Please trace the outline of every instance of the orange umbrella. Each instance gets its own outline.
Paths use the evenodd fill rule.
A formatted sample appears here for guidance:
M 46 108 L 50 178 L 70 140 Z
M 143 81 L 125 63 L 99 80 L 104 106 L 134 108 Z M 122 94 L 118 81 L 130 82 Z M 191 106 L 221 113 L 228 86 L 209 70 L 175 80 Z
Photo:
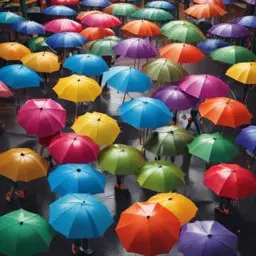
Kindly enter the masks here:
M 108 28 L 103 28 L 91 27 L 87 27 L 89 28 L 85 28 L 80 34 L 90 41 L 97 40 L 106 37 L 110 36 L 114 36 L 115 35 L 114 31 Z
M 97 13 L 101 13 L 101 11 L 94 10 L 92 11 L 84 11 L 79 13 L 76 18 L 80 21 L 82 21 L 86 16 Z
M 124 25 L 121 29 L 126 32 L 128 32 L 134 35 L 139 36 L 145 37 L 150 36 L 157 36 L 161 34 L 161 30 L 160 29 L 157 25 L 152 22 L 145 20 L 133 20 L 135 21 L 131 21 Z
M 141 254 L 145 256 L 154 256 L 159 254 L 168 253 L 176 242 L 178 241 L 179 235 L 180 225 L 178 219 L 169 210 L 157 203 L 143 202 L 145 203 L 136 203 L 123 212 L 117 225 L 116 230 L 118 236 L 121 242 L 125 249 L 129 252 Z
M 194 3 L 199 4 L 215 4 L 220 6 L 224 6 L 223 0 L 193 0 Z
M 115 6 L 116 5 L 118 4 L 113 4 L 111 5 L 110 5 L 104 8 L 103 11 L 103 12 L 108 14 L 112 14 L 112 11 Z
M 196 63 L 200 61 L 204 58 L 204 55 L 199 49 L 192 45 L 181 43 L 171 43 L 159 49 L 160 55 L 161 57 L 180 63 Z
M 190 7 L 184 11 L 185 14 L 193 17 L 198 19 L 203 18 L 210 18 L 218 16 L 222 16 L 227 13 L 226 12 L 226 11 L 218 5 L 214 4 L 210 4 L 206 3 L 208 4 L 200 4 L 194 5 L 191 7 Z
M 224 97 L 219 97 L 215 98 L 207 99 L 199 105 L 199 112 L 201 116 L 206 118 L 212 121 L 214 124 L 229 127 L 235 128 L 239 126 L 245 125 L 251 123 L 252 115 L 244 104 L 236 100 L 230 98 Z

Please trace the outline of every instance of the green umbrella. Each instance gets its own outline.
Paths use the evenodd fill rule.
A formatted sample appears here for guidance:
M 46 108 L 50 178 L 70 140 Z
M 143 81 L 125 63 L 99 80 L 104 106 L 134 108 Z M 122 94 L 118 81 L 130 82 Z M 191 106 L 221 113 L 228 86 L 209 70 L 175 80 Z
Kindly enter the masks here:
M 218 49 L 214 50 L 211 54 L 211 56 L 213 59 L 214 60 L 229 64 L 235 64 L 241 62 L 252 62 L 256 60 L 256 55 L 251 51 L 244 47 L 240 46 L 228 46 Z
M 145 160 L 142 154 L 139 150 L 134 147 L 121 144 L 114 144 L 107 147 L 102 150 L 101 151 L 98 158 L 98 162 L 101 168 L 102 169 L 111 173 L 111 174 L 118 175 L 125 175 L 134 174 L 138 172 L 140 168 L 144 165 Z
M 137 7 L 135 5 L 127 3 L 116 3 L 118 4 L 114 4 L 114 6 L 112 10 L 112 14 L 118 16 L 129 16 L 133 14 L 133 13 L 137 11 Z
M 209 163 L 215 163 L 230 162 L 239 152 L 239 151 L 238 147 L 229 140 L 223 137 L 221 134 L 217 133 L 212 133 L 214 134 L 202 134 L 198 136 L 188 145 L 189 151 L 189 153 L 202 159 Z
M 134 12 L 131 16 L 132 18 L 141 19 L 143 19 L 153 21 L 165 21 L 172 20 L 173 18 L 173 16 L 169 13 L 166 11 L 161 9 L 151 8 L 144 8 Z
M 28 41 L 28 45 L 29 49 L 33 52 L 37 52 L 44 51 L 48 49 L 48 46 L 45 40 L 47 39 L 43 37 L 36 37 L 38 38 L 33 38 Z
M 179 64 L 170 60 L 163 58 L 158 58 L 153 60 L 152 60 L 143 65 L 142 70 L 142 71 L 150 77 L 153 81 L 157 81 L 159 84 L 166 83 L 172 83 L 177 82 L 183 78 L 184 76 L 188 75 L 187 71 Z
M 148 162 L 142 167 L 140 172 L 137 176 L 137 180 L 141 187 L 152 190 L 158 192 L 167 192 L 178 189 L 181 186 L 185 183 L 184 180 L 184 174 L 180 168 L 174 164 L 164 161 L 156 161 L 152 162 Z
M 194 138 L 192 134 L 185 129 L 175 125 L 171 125 L 171 126 L 162 127 L 157 129 L 150 134 L 146 140 L 144 147 L 146 150 L 156 155 L 161 156 L 175 156 L 183 154 L 187 152 L 187 144 L 191 142 Z
M 42 252 L 47 251 L 50 245 L 53 238 L 54 234 L 53 230 L 49 224 L 38 215 L 24 210 L 20 209 L 7 214 L 0 217 L 0 252 L 6 255 L 18 256 L 22 256 L 35 255 Z

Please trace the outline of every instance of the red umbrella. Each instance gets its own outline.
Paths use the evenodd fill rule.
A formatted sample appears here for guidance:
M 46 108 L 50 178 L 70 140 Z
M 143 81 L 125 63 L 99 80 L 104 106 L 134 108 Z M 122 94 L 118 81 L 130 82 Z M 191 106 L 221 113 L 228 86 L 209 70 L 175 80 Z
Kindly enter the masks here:
M 57 20 L 53 20 L 45 24 L 45 30 L 51 32 L 55 33 L 66 32 L 77 32 L 77 33 L 81 32 L 83 28 L 82 25 L 75 21 L 68 19 L 55 19 Z
M 242 199 L 246 197 L 256 193 L 256 180 L 253 174 L 248 170 L 243 168 L 238 165 L 234 164 L 218 164 L 220 165 L 215 165 L 210 168 L 206 172 L 204 176 L 204 185 L 209 188 L 213 191 L 220 196 L 238 200 L 238 199 Z
M 51 0 L 51 5 L 66 5 L 73 6 L 77 5 L 75 6 L 79 5 L 80 1 L 78 0 Z
M 8 85 L 6 85 L 2 82 L 0 80 L 0 97 L 7 98 L 13 96 L 13 94 L 11 90 L 6 86 Z
M 116 17 L 112 15 L 104 13 L 95 13 L 85 17 L 81 22 L 86 25 L 90 27 L 110 28 L 113 27 L 119 26 L 121 25 L 121 21 Z
M 93 140 L 86 136 L 80 136 L 73 133 L 65 133 L 67 134 L 62 134 L 51 141 L 49 148 L 50 153 L 56 161 L 60 164 L 75 163 L 79 163 L 83 164 L 87 163 L 96 162 L 99 151 L 99 145 L 95 144 Z

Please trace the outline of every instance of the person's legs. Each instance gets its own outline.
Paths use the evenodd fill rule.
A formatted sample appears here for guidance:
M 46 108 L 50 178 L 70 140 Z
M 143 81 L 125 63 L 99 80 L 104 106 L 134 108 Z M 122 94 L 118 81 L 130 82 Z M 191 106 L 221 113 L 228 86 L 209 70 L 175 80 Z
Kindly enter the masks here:
M 124 185 L 124 177 L 120 175 L 116 175 L 116 183 L 115 188 L 118 189 L 125 190 L 126 189 Z

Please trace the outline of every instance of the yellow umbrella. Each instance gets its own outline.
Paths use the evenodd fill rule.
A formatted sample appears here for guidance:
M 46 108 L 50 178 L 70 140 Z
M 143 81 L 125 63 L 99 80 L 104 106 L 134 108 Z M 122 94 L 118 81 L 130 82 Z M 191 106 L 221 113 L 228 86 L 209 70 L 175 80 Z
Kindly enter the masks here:
M 172 212 L 177 218 L 180 222 L 181 226 L 187 223 L 193 218 L 194 218 L 198 209 L 194 203 L 192 201 L 181 194 L 175 193 L 160 193 L 150 198 L 148 201 L 151 202 L 155 203 L 159 203 L 166 208 Z
M 37 72 L 46 73 L 50 73 L 58 71 L 60 68 L 60 64 L 58 61 L 58 57 L 56 54 L 49 52 L 38 52 L 36 53 L 32 53 L 28 55 L 21 59 L 21 62 L 26 66 L 36 71 Z
M 92 113 L 87 113 L 79 117 L 75 122 L 72 127 L 72 128 L 78 135 L 87 136 L 94 140 L 95 143 L 101 146 L 105 145 L 109 145 L 113 143 L 116 139 L 120 132 L 120 129 L 115 119 L 112 118 L 107 115 L 98 112 L 94 112 Z
M 15 148 L 4 152 L 4 153 L 0 154 L 0 174 L 16 182 L 20 181 L 27 182 L 42 177 L 47 176 L 48 166 L 48 162 L 37 153 L 28 148 Z
M 25 56 L 31 53 L 31 51 L 26 47 L 21 44 L 14 42 L 8 42 L 4 43 L 1 43 L 0 46 L 0 58 L 7 60 L 7 61 L 18 60 L 22 59 Z

